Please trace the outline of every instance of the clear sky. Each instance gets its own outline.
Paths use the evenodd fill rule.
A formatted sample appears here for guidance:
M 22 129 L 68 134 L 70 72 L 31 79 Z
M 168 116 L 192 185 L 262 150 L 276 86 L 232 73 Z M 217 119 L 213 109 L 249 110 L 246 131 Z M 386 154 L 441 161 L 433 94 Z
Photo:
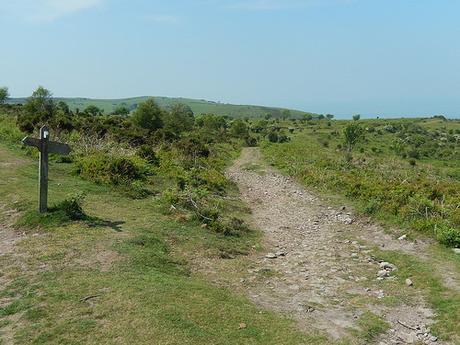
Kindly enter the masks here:
M 443 114 L 460 117 L 460 0 L 154 0 L 0 0 L 0 85 L 9 86 L 12 96 L 27 96 L 39 85 L 45 86 L 57 96 L 70 97 L 117 98 L 146 95 L 200 98 L 234 103 L 272 105 L 338 115 L 361 114 L 390 116 L 401 115 Z

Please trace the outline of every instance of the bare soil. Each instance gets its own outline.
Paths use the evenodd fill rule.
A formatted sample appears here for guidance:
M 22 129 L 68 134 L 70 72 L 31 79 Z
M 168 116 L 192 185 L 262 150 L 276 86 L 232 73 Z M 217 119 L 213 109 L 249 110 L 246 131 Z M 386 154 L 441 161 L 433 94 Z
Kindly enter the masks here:
M 385 290 L 395 278 L 388 272 L 389 277 L 377 278 L 381 263 L 372 256 L 372 248 L 378 247 L 383 250 L 396 250 L 411 254 L 419 253 L 425 250 L 427 243 L 395 239 L 380 227 L 365 219 L 357 219 L 347 207 L 335 208 L 329 206 L 318 197 L 264 163 L 257 148 L 243 149 L 242 155 L 228 171 L 228 176 L 238 184 L 243 200 L 251 207 L 253 226 L 263 231 L 266 252 L 252 255 L 252 264 L 246 276 L 237 283 L 254 302 L 266 308 L 289 314 L 298 321 L 299 327 L 309 331 L 313 327 L 326 333 L 333 339 L 349 338 L 353 328 L 359 332 L 359 320 L 366 310 L 376 314 L 390 324 L 390 329 L 376 340 L 378 344 L 396 344 L 417 343 L 422 344 L 441 343 L 428 332 L 434 315 L 417 290 L 415 282 L 413 287 L 407 287 L 407 298 L 396 303 L 384 303 L 385 298 L 391 297 L 391 289 Z

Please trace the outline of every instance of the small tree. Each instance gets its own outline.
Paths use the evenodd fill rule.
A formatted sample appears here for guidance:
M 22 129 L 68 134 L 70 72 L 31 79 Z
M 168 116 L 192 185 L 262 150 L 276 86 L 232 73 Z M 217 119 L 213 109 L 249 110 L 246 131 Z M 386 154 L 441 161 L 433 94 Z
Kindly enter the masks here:
M 125 105 L 120 105 L 114 109 L 112 113 L 112 115 L 127 116 L 129 115 L 130 111 Z
M 332 120 L 334 117 L 335 116 L 331 114 L 327 114 L 326 117 L 328 120 Z
M 354 116 L 352 117 L 354 121 L 359 121 L 361 117 L 361 115 L 359 114 L 354 114 L 356 115 L 352 115 Z
M 0 104 L 4 104 L 9 97 L 9 91 L 7 87 L 1 87 L 0 90 Z
M 85 108 L 84 113 L 88 114 L 86 115 L 95 116 L 102 115 L 103 111 L 101 109 L 94 105 L 90 105 Z
M 18 124 L 21 130 L 30 132 L 36 127 L 50 122 L 55 115 L 56 111 L 56 105 L 52 97 L 52 93 L 48 90 L 41 86 L 36 89 L 28 99 L 23 108 L 25 110 L 18 117 Z
M 142 128 L 146 129 L 150 131 L 154 131 L 163 127 L 163 112 L 154 100 L 153 98 L 140 104 L 134 112 L 132 116 L 132 120 L 135 125 Z
M 163 120 L 165 129 L 177 135 L 179 135 L 185 131 L 192 129 L 195 121 L 194 114 L 192 110 L 188 105 L 182 104 L 175 104 L 171 109 L 169 113 L 164 113 Z
M 347 158 L 351 160 L 351 155 L 352 151 L 356 144 L 364 138 L 364 128 L 360 125 L 357 123 L 350 123 L 345 127 L 344 131 L 345 143 Z

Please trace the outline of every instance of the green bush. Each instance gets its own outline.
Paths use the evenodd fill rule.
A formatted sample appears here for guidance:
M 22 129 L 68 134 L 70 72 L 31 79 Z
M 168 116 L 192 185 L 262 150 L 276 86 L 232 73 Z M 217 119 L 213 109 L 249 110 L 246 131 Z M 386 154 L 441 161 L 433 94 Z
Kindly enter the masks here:
M 97 183 L 118 185 L 119 184 L 128 184 L 132 181 L 142 179 L 146 176 L 148 171 L 145 160 L 138 157 L 125 157 L 102 153 L 98 153 L 80 158 L 76 161 L 76 172 L 84 178 Z
M 86 196 L 84 193 L 78 193 L 68 197 L 68 198 L 64 200 L 51 209 L 53 211 L 60 211 L 64 213 L 70 220 L 84 220 L 87 216 L 83 210 L 83 206 L 84 200 Z
M 443 224 L 444 225 L 440 225 L 436 226 L 435 231 L 437 239 L 439 242 L 447 246 L 454 247 L 460 247 L 460 230 Z
M 150 164 L 157 166 L 159 165 L 159 160 L 153 147 L 149 145 L 141 145 L 137 150 L 136 155 L 143 159 L 144 159 Z

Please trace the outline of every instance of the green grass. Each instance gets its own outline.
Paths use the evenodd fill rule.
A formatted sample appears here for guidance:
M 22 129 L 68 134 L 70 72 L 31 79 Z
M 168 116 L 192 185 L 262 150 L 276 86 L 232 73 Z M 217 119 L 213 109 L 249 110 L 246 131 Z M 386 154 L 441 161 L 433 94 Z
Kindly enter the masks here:
M 154 97 L 156 102 L 162 107 L 167 107 L 180 103 L 189 105 L 195 114 L 211 114 L 224 115 L 237 118 L 251 117 L 249 118 L 262 117 L 270 113 L 273 117 L 281 117 L 282 108 L 268 107 L 253 105 L 238 105 L 214 102 L 210 101 L 184 98 Z M 78 109 L 83 110 L 90 105 L 94 105 L 103 110 L 108 114 L 115 110 L 118 106 L 123 105 L 131 109 L 140 103 L 148 99 L 150 97 L 133 97 L 135 98 L 117 99 L 100 99 L 78 98 L 57 98 L 56 100 L 66 102 L 72 110 Z M 308 113 L 297 110 L 290 110 L 291 116 L 299 118 Z M 8 101 L 11 103 L 24 103 L 26 98 L 19 98 Z
M 460 174 L 460 146 L 452 141 L 455 136 L 446 133 L 451 130 L 455 131 L 456 121 L 443 122 L 447 129 L 438 131 L 432 130 L 423 134 L 407 131 L 392 133 L 384 129 L 388 126 L 408 126 L 418 131 L 426 125 L 439 126 L 437 120 L 369 120 L 361 122 L 363 127 L 367 128 L 366 139 L 354 149 L 352 164 L 346 162 L 344 153 L 339 149 L 343 142 L 342 133 L 347 121 L 333 121 L 329 127 L 325 121 L 299 127 L 291 142 L 283 144 L 265 144 L 263 150 L 270 163 L 280 168 L 289 175 L 296 177 L 306 184 L 314 187 L 323 192 L 339 194 L 354 202 L 356 207 L 363 212 L 419 232 L 413 236 L 431 236 L 446 244 L 453 246 L 460 243 L 460 214 L 457 206 L 460 202 L 460 183 L 456 176 Z M 402 157 L 413 150 L 418 150 L 420 157 L 412 167 L 409 158 Z M 395 142 L 400 142 L 402 154 L 396 154 Z
M 413 281 L 416 288 L 424 292 L 426 299 L 431 305 L 436 312 L 436 323 L 432 328 L 435 334 L 439 335 L 442 339 L 454 339 L 460 342 L 460 337 L 458 325 L 460 324 L 460 294 L 456 291 L 445 287 L 441 279 L 437 273 L 437 268 L 429 263 L 423 262 L 415 257 L 398 252 L 392 251 L 377 251 L 376 255 L 382 260 L 390 262 L 396 265 L 398 269 L 394 274 L 398 279 L 399 285 L 392 289 L 391 293 L 399 300 L 403 297 L 405 288 L 405 281 L 408 277 Z M 453 258 L 443 258 L 448 262 Z M 453 267 L 453 271 L 458 273 Z M 436 258 L 435 253 L 432 254 Z
M 258 245 L 259 236 L 255 234 L 240 238 L 226 237 L 189 222 L 179 221 L 162 214 L 153 198 L 133 200 L 99 185 L 72 176 L 70 164 L 52 163 L 50 167 L 50 204 L 59 204 L 71 192 L 82 191 L 88 194 L 84 208 L 89 217 L 96 217 L 100 222 L 49 222 L 27 218 L 23 223 L 29 236 L 18 245 L 19 255 L 7 255 L 0 258 L 3 275 L 9 282 L 1 288 L 0 298 L 9 298 L 10 302 L 0 309 L 0 321 L 5 325 L 13 314 L 20 319 L 15 326 L 15 341 L 19 344 L 153 344 L 302 344 L 329 344 L 325 338 L 314 333 L 310 335 L 299 332 L 292 321 L 274 313 L 259 309 L 245 298 L 194 275 L 189 258 L 197 255 L 218 257 L 221 251 L 231 250 L 243 252 L 253 245 Z M 35 162 L 17 150 L 0 146 L 0 197 L 3 203 L 21 210 L 31 217 L 37 201 L 36 191 L 37 167 Z M 248 326 L 244 329 L 239 328 L 240 322 Z
M 371 343 L 380 335 L 386 332 L 390 327 L 388 323 L 384 321 L 378 316 L 366 310 L 360 317 L 357 323 L 361 330 L 352 330 L 352 332 L 359 338 L 363 339 L 366 343 L 366 344 Z

